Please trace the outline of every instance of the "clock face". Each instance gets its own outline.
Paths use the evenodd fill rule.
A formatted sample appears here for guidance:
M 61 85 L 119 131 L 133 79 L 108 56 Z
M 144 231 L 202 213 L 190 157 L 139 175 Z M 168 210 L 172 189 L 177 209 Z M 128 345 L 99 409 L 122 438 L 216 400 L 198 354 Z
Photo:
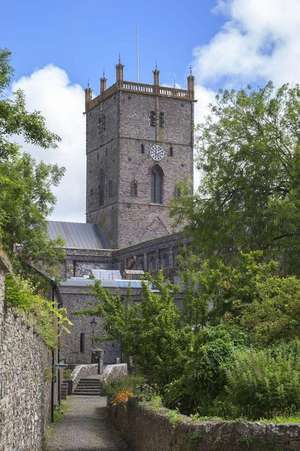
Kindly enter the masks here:
M 163 159 L 165 155 L 165 151 L 164 150 L 160 145 L 156 144 L 154 144 L 151 148 L 149 153 L 152 159 L 156 161 L 159 161 Z

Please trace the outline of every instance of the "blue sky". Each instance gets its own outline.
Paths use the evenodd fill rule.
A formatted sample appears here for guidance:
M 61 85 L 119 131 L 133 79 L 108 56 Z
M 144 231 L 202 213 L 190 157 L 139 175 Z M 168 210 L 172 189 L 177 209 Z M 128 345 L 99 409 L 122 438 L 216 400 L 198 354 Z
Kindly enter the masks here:
M 31 73 L 38 68 L 51 63 L 65 69 L 73 82 L 85 85 L 89 80 L 92 86 L 98 87 L 98 78 L 104 68 L 110 79 L 114 76 L 114 65 L 120 52 L 126 68 L 126 78 L 136 80 L 136 27 L 139 35 L 141 62 L 141 79 L 146 82 L 151 80 L 151 71 L 156 61 L 161 70 L 163 83 L 172 83 L 175 78 L 177 83 L 184 84 L 187 69 L 192 60 L 193 48 L 209 41 L 221 26 L 225 18 L 211 12 L 216 2 L 212 0 L 190 1 L 185 5 L 171 1 L 139 1 L 135 0 L 107 2 L 92 0 L 78 1 L 62 0 L 41 1 L 33 0 L 13 0 L 2 4 L 0 23 L 0 44 L 12 50 L 16 78 Z
M 138 27 L 141 62 L 141 82 L 151 82 L 153 68 L 156 62 L 161 72 L 161 84 L 178 84 L 184 87 L 190 63 L 196 78 L 195 123 L 204 121 L 218 88 L 230 88 L 239 89 L 249 84 L 256 87 L 271 79 L 277 87 L 285 82 L 300 83 L 300 0 L 190 0 L 184 4 L 173 1 L 154 0 L 150 2 L 131 0 L 124 1 L 68 0 L 39 1 L 35 0 L 11 0 L 2 3 L 0 21 L 0 46 L 12 50 L 12 61 L 15 71 L 12 90 L 22 89 L 25 95 L 27 109 L 41 111 L 49 128 L 62 137 L 58 150 L 44 152 L 20 141 L 23 148 L 37 159 L 66 167 L 66 174 L 59 187 L 55 189 L 57 204 L 52 216 L 54 220 L 85 221 L 85 120 L 82 113 L 84 108 L 84 89 L 89 81 L 97 96 L 99 89 L 99 78 L 105 69 L 109 84 L 114 83 L 115 67 L 119 52 L 125 67 L 125 79 L 137 80 L 136 55 L 136 27 Z M 199 180 L 199 174 L 195 173 L 195 189 Z

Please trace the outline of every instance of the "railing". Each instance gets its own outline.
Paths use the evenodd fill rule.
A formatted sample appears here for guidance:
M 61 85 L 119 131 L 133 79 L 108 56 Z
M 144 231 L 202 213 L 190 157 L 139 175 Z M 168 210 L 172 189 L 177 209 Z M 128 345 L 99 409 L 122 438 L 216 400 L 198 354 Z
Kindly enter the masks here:
M 141 93 L 153 94 L 155 92 L 154 87 L 153 85 L 141 83 L 130 82 L 124 81 L 121 86 L 122 89 L 128 90 Z
M 163 87 L 150 84 L 141 83 L 126 81 L 116 83 L 107 89 L 100 95 L 88 101 L 88 109 L 92 109 L 94 107 L 100 102 L 109 97 L 119 90 L 145 94 L 152 95 L 156 94 L 161 96 L 177 98 L 189 100 L 193 100 L 193 94 L 187 90 L 169 87 Z

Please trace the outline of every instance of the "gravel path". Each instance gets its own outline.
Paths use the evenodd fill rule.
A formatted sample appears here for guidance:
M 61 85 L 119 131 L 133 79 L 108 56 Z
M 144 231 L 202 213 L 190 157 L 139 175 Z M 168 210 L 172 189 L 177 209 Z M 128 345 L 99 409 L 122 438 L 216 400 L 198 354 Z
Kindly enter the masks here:
M 62 420 L 53 426 L 48 441 L 47 451 L 116 451 L 127 450 L 126 446 L 117 433 L 108 422 L 106 411 L 106 398 L 97 396 L 73 396 L 68 397 L 68 408 Z

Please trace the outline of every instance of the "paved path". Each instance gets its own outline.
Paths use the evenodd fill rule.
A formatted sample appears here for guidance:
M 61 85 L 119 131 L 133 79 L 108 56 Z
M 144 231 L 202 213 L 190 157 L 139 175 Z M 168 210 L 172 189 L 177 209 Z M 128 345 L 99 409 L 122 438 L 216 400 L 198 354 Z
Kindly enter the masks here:
M 47 451 L 116 451 L 127 450 L 126 446 L 117 433 L 108 422 L 106 411 L 106 398 L 97 396 L 73 396 L 68 397 L 67 404 L 68 408 L 62 420 L 54 425 L 49 435 Z

